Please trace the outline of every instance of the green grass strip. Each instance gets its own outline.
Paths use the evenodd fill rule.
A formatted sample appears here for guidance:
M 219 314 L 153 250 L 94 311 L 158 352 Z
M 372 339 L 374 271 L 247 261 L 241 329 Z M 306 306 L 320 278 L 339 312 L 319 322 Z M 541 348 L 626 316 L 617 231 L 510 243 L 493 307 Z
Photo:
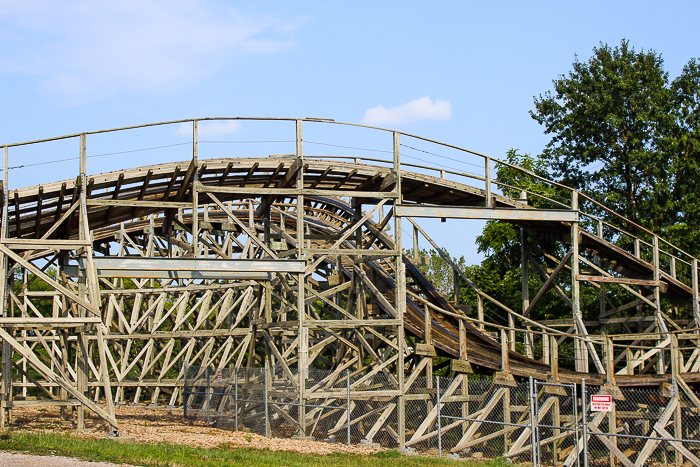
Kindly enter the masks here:
M 425 467 L 432 466 L 497 467 L 510 465 L 505 461 L 499 460 L 477 463 L 416 456 L 403 456 L 397 451 L 384 451 L 369 455 L 362 455 L 339 453 L 326 455 L 301 454 L 285 451 L 277 451 L 222 447 L 213 449 L 206 449 L 182 445 L 164 444 L 121 444 L 105 439 L 82 439 L 66 435 L 6 432 L 0 435 L 0 450 L 20 452 L 38 455 L 54 455 L 75 457 L 85 460 L 128 464 L 151 467 L 224 467 L 228 466 L 313 467 Z

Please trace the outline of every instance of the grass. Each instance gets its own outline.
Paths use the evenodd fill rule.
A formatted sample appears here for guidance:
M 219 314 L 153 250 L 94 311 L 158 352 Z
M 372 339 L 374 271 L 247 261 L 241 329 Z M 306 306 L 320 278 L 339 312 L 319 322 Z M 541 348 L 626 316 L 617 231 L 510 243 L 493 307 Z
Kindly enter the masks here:
M 214 449 L 206 449 L 181 445 L 163 444 L 120 444 L 110 440 L 81 439 L 66 435 L 4 432 L 0 434 L 0 450 L 11 451 L 40 455 L 53 455 L 77 457 L 84 460 L 131 464 L 152 467 L 222 467 L 228 466 L 313 467 L 430 467 L 455 466 L 472 467 L 498 467 L 510 465 L 501 459 L 477 464 L 468 462 L 415 456 L 403 456 L 397 451 L 384 451 L 370 455 L 339 454 L 321 455 L 298 454 L 290 452 L 222 447 Z

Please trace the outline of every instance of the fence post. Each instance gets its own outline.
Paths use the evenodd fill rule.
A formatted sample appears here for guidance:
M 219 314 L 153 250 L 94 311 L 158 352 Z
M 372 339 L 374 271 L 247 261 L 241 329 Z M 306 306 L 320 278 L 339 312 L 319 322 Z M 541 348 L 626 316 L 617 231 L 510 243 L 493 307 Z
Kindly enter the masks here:
M 268 365 L 266 361 L 264 371 L 264 387 L 265 409 L 265 429 L 266 437 L 270 437 L 269 409 L 268 396 Z
M 210 393 L 211 389 L 210 376 L 210 370 L 209 366 L 206 367 L 207 387 L 205 401 L 207 408 L 207 424 L 210 424 L 210 412 L 211 398 Z
M 184 366 L 184 371 L 183 392 L 183 412 L 185 420 L 187 420 L 188 391 L 187 390 L 187 378 L 188 368 L 186 364 Z
M 346 376 L 347 404 L 346 408 L 347 414 L 347 445 L 350 446 L 351 444 L 351 419 L 350 396 L 350 370 L 346 368 Z
M 441 424 L 441 413 L 440 390 L 440 376 L 436 376 L 436 387 L 437 409 L 437 416 L 438 438 L 438 445 L 439 457 L 442 458 L 442 447 Z
M 585 378 L 581 378 L 581 386 L 582 413 L 583 435 L 583 453 L 584 467 L 588 467 L 588 444 L 587 421 L 587 393 L 586 389 Z
M 533 467 L 537 467 L 536 435 L 535 435 L 537 427 L 535 405 L 535 399 L 536 397 L 532 375 L 529 379 L 530 412 L 531 424 L 531 436 L 532 458 Z
M 574 429 L 574 435 L 575 439 L 574 448 L 577 453 L 575 458 L 577 467 L 580 465 L 580 455 L 578 452 L 579 436 L 578 413 L 578 403 L 577 386 L 574 384 L 572 384 L 573 400 L 573 421 L 572 426 Z
M 235 390 L 234 395 L 235 420 L 235 429 L 237 432 L 239 428 L 238 417 L 238 369 L 234 369 L 234 386 Z

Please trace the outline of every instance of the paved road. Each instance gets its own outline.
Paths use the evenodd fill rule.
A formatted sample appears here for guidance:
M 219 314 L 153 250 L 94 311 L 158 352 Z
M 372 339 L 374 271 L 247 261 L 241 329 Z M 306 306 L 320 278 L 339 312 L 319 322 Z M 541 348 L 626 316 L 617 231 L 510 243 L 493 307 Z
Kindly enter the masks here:
M 133 467 L 126 464 L 116 464 L 100 462 L 90 462 L 72 458 L 56 456 L 40 456 L 24 454 L 18 454 L 6 452 L 0 452 L 0 466 L 5 467 L 46 467 L 50 464 L 50 467 Z

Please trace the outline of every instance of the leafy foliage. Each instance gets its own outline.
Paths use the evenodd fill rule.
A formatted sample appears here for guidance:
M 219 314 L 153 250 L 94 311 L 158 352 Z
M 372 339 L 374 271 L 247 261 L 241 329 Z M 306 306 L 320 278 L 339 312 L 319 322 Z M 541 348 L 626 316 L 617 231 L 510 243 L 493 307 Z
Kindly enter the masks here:
M 535 98 L 531 115 L 552 137 L 541 157 L 556 179 L 583 191 L 634 222 L 668 236 L 683 248 L 700 251 L 697 240 L 700 233 L 691 220 L 699 208 L 694 194 L 699 189 L 700 131 L 700 67 L 697 59 L 690 60 L 678 78 L 672 81 L 664 70 L 662 56 L 653 50 L 636 52 L 625 39 L 620 45 L 613 48 L 604 43 L 593 49 L 593 56 L 586 62 L 574 61 L 572 72 L 553 81 L 554 90 Z

